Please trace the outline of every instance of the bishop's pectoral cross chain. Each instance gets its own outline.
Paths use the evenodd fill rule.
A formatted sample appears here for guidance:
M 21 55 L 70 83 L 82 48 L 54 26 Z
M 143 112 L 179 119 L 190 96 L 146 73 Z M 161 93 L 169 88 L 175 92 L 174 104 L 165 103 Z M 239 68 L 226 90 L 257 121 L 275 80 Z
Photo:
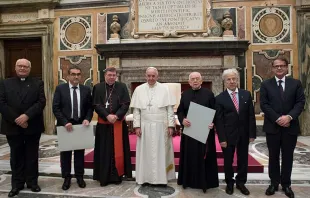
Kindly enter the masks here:
M 107 88 L 107 86 L 105 86 L 106 92 L 106 96 L 105 94 L 106 98 L 105 109 L 106 107 L 107 109 L 110 104 L 109 101 L 111 97 L 112 93 L 114 89 L 115 83 L 112 88 L 109 88 L 110 90 L 109 96 L 107 98 L 108 93 Z

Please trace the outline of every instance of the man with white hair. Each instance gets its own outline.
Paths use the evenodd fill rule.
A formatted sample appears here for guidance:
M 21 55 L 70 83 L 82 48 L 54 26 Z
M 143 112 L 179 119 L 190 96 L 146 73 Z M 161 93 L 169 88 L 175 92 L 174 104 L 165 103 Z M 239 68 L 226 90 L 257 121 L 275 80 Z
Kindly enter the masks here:
M 242 194 L 247 195 L 251 194 L 245 186 L 247 180 L 248 164 L 248 150 L 249 142 L 253 142 L 256 137 L 256 125 L 254 109 L 250 92 L 242 89 L 238 89 L 239 74 L 236 69 L 228 69 L 223 72 L 222 77 L 227 89 L 216 97 L 216 109 L 215 122 L 220 144 L 222 148 L 224 156 L 224 167 L 226 187 L 226 193 L 231 195 L 234 191 L 234 183 L 236 182 L 236 188 L 239 189 Z M 233 162 L 235 150 L 237 148 L 237 170 L 236 181 L 234 179 Z
M 167 186 L 168 180 L 175 179 L 174 153 L 173 149 L 172 138 L 174 127 L 174 116 L 173 107 L 176 103 L 174 96 L 170 94 L 167 86 L 158 82 L 158 73 L 157 69 L 153 67 L 149 67 L 146 71 L 146 78 L 147 82 L 137 87 L 133 94 L 130 106 L 133 108 L 133 127 L 137 136 L 136 159 L 136 182 L 139 184 L 146 185 L 153 184 L 151 185 Z
M 215 140 L 215 136 L 212 123 L 209 127 L 210 131 L 207 140 L 205 144 L 198 141 L 186 135 L 182 134 L 181 139 L 181 149 L 179 170 L 178 181 L 178 185 L 182 185 L 184 189 L 188 187 L 193 188 L 202 189 L 204 193 L 208 188 L 214 188 L 219 186 L 217 161 Z M 209 90 L 207 88 L 201 87 L 202 83 L 202 78 L 200 73 L 196 72 L 192 72 L 189 76 L 189 83 L 191 88 L 183 92 L 181 97 L 180 104 L 178 107 L 177 113 L 179 121 L 182 125 L 182 128 L 187 127 L 191 127 L 191 120 L 187 119 L 187 115 L 191 101 L 206 107 L 210 108 L 214 108 L 215 99 L 213 93 Z
M 10 163 L 12 171 L 12 177 L 11 182 L 12 188 L 7 197 L 13 197 L 19 194 L 20 190 L 24 189 L 24 184 L 34 192 L 39 192 L 41 189 L 38 184 L 38 153 L 41 134 L 44 130 L 43 111 L 46 104 L 46 100 L 44 92 L 44 84 L 42 80 L 30 77 L 31 65 L 30 61 L 26 59 L 18 59 L 15 66 L 16 77 L 6 79 L 0 82 L 0 112 L 2 115 L 1 130 L 1 134 L 6 135 L 7 140 L 10 147 Z

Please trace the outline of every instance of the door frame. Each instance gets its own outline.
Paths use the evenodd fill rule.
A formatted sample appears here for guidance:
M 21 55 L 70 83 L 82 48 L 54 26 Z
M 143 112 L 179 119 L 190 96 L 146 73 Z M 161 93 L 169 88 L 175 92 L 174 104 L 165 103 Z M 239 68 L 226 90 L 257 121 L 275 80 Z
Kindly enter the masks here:
M 44 82 L 44 87 L 47 104 L 44 110 L 45 134 L 54 134 L 55 128 L 55 119 L 53 114 L 51 105 L 52 103 L 54 82 L 53 79 L 53 25 L 54 19 L 47 19 L 43 21 L 39 21 L 31 23 L 17 24 L 0 24 L 0 79 L 5 77 L 5 68 L 4 46 L 3 40 L 6 39 L 23 38 L 40 37 L 42 42 L 42 79 Z

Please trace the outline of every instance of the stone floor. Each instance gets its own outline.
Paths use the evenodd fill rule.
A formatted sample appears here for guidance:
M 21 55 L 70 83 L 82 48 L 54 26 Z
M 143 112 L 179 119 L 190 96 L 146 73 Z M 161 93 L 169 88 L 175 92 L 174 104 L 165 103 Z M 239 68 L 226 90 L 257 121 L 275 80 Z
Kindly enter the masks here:
M 251 193 L 251 196 L 244 196 L 236 189 L 233 195 L 229 196 L 225 193 L 224 174 L 222 173 L 219 174 L 220 182 L 220 188 L 209 189 L 205 195 L 202 190 L 190 189 L 185 190 L 176 184 L 176 181 L 171 181 L 166 188 L 162 187 L 143 187 L 138 185 L 132 181 L 125 181 L 119 185 L 110 185 L 102 188 L 97 182 L 92 180 L 92 170 L 86 169 L 85 175 L 87 186 L 85 189 L 80 189 L 73 178 L 72 185 L 68 191 L 62 191 L 61 186 L 63 181 L 60 175 L 59 156 L 59 152 L 57 148 L 57 136 L 51 136 L 43 135 L 41 139 L 40 148 L 40 161 L 39 170 L 40 172 L 39 183 L 42 189 L 41 193 L 33 193 L 27 189 L 21 191 L 17 197 L 26 198 L 64 198 L 87 197 L 105 197 L 109 198 L 122 197 L 150 197 L 148 198 L 171 197 L 187 198 L 198 197 L 211 197 L 215 198 L 234 197 L 253 197 L 257 198 L 266 197 L 264 193 L 269 183 L 268 172 L 268 151 L 266 145 L 265 137 L 258 137 L 256 141 L 250 145 L 249 153 L 265 166 L 264 173 L 252 173 L 248 174 L 248 181 L 247 185 Z M 299 137 L 297 146 L 295 150 L 294 161 L 294 166 L 292 176 L 292 187 L 295 193 L 295 198 L 310 198 L 310 137 Z M 10 183 L 11 175 L 10 175 L 9 152 L 9 147 L 4 136 L 0 136 L 0 197 L 7 197 L 7 194 L 11 188 Z M 286 197 L 282 191 L 278 191 L 272 198 Z

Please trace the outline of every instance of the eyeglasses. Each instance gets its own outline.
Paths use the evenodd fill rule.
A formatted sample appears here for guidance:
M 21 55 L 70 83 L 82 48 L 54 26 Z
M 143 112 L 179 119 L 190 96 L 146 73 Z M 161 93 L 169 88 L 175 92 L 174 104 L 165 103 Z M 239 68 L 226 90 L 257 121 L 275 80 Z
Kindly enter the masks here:
M 31 68 L 29 67 L 31 66 L 23 65 L 16 65 L 16 67 L 18 67 L 20 69 L 24 68 L 25 69 Z
M 287 65 L 276 65 L 272 66 L 274 69 L 278 69 L 278 68 L 282 69 L 287 67 Z
M 81 76 L 81 73 L 72 73 L 69 75 L 73 77 L 77 76 L 77 77 Z

